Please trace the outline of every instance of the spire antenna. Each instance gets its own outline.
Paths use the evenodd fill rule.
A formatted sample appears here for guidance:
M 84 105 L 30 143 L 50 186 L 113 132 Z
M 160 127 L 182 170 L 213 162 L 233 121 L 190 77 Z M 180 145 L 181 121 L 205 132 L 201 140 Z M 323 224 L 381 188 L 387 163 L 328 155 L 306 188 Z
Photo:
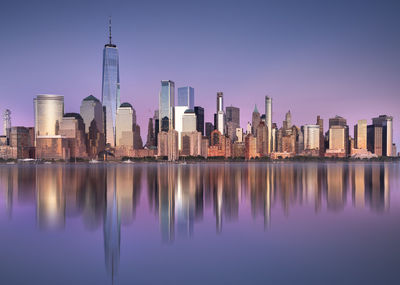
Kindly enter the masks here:
M 111 45 L 112 44 L 112 40 L 111 27 L 111 15 L 109 18 L 109 44 Z

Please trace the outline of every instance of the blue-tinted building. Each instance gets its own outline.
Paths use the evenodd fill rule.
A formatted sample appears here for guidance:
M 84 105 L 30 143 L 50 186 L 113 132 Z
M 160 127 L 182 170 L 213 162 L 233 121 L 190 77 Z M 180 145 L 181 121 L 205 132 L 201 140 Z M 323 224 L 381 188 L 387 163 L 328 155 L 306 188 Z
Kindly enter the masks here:
M 103 64 L 102 87 L 102 103 L 105 117 L 103 122 L 105 122 L 104 127 L 106 140 L 106 144 L 110 144 L 113 148 L 115 145 L 115 131 L 116 111 L 120 103 L 120 90 L 119 67 L 119 56 L 117 46 L 111 42 L 111 22 L 110 20 L 109 32 L 110 30 L 109 43 L 104 46 L 103 55 Z
M 162 80 L 161 83 L 161 90 L 159 96 L 159 128 L 160 132 L 163 131 L 167 131 L 170 129 L 174 129 L 174 117 L 175 95 L 175 85 L 173 81 L 169 80 Z
M 187 106 L 188 108 L 193 110 L 194 108 L 194 88 L 188 86 L 186 87 L 182 87 L 178 88 L 178 106 Z

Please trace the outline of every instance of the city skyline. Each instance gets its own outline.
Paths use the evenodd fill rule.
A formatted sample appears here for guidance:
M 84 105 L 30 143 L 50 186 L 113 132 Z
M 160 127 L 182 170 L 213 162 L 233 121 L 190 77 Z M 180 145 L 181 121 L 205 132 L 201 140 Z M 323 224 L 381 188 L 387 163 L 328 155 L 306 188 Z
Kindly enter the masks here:
M 38 94 L 48 93 L 65 95 L 65 112 L 78 112 L 81 100 L 91 94 L 101 99 L 101 49 L 108 37 L 108 14 L 113 16 L 113 39 L 120 50 L 121 102 L 130 102 L 137 111 L 138 123 L 143 128 L 142 139 L 146 136 L 147 119 L 151 117 L 157 105 L 160 79 L 171 79 L 179 86 L 192 86 L 196 91 L 195 105 L 205 107 L 205 122 L 213 122 L 215 92 L 224 91 L 225 106 L 235 106 L 241 109 L 241 127 L 245 128 L 247 121 L 251 121 L 251 115 L 254 104 L 261 107 L 266 95 L 273 98 L 273 122 L 280 123 L 289 108 L 292 112 L 295 125 L 313 124 L 317 114 L 325 119 L 324 130 L 328 118 L 340 115 L 347 119 L 349 126 L 355 125 L 358 120 L 371 118 L 383 114 L 394 115 L 394 142 L 399 146 L 400 130 L 397 123 L 396 108 L 400 103 L 397 91 L 400 87 L 397 81 L 398 67 L 395 47 L 399 45 L 397 38 L 398 31 L 391 28 L 393 21 L 398 21 L 391 12 L 396 4 L 392 3 L 375 11 L 373 2 L 365 2 L 362 10 L 355 15 L 359 23 L 350 22 L 349 12 L 356 12 L 356 3 L 350 2 L 347 13 L 341 14 L 340 4 L 331 4 L 331 16 L 326 22 L 321 15 L 299 26 L 301 36 L 293 34 L 294 23 L 287 23 L 285 27 L 276 26 L 276 30 L 249 22 L 235 36 L 229 24 L 220 24 L 217 31 L 204 34 L 204 28 L 197 30 L 206 43 L 224 31 L 230 32 L 213 48 L 192 48 L 197 39 L 194 34 L 189 37 L 191 45 L 180 47 L 171 40 L 172 48 L 167 51 L 173 55 L 178 52 L 181 56 L 174 59 L 175 64 L 171 67 L 165 51 L 150 44 L 158 38 L 147 30 L 158 27 L 143 20 L 142 16 L 135 18 L 137 22 L 128 18 L 122 7 L 137 14 L 142 8 L 145 16 L 151 9 L 145 3 L 135 9 L 125 5 L 114 11 L 101 11 L 93 22 L 84 21 L 83 15 L 78 13 L 76 22 L 71 22 L 72 28 L 79 24 L 82 29 L 73 29 L 73 33 L 65 30 L 64 25 L 53 23 L 54 19 L 43 19 L 32 24 L 43 37 L 40 52 L 26 61 L 29 54 L 19 41 L 23 38 L 37 51 L 37 39 L 31 37 L 29 28 L 8 17 L 1 19 L 16 24 L 6 31 L 6 36 L 17 30 L 23 33 L 8 37 L 8 41 L 15 47 L 4 59 L 5 66 L 11 71 L 2 75 L 6 82 L 0 89 L 3 95 L 2 109 L 11 109 L 13 125 L 34 126 L 32 104 L 20 104 L 19 97 L 30 101 Z M 247 19 L 255 7 L 280 12 L 291 11 L 298 6 L 293 4 L 286 8 L 276 4 L 265 5 L 256 3 L 254 8 L 244 8 L 242 20 Z M 336 46 L 339 50 L 333 51 L 330 37 L 314 28 L 308 34 L 307 29 L 319 23 L 343 43 Z M 249 32 L 247 46 L 250 50 L 244 50 L 241 45 L 233 46 L 232 50 L 222 57 L 229 44 L 236 43 L 245 36 Z M 286 40 L 280 33 L 282 29 L 291 31 L 290 35 L 297 39 L 297 45 L 286 45 Z M 61 46 L 73 36 L 80 38 L 79 48 L 70 44 L 68 52 Z M 229 14 L 223 11 L 223 4 L 217 4 L 215 12 L 200 11 L 202 16 L 222 12 L 224 18 Z M 348 25 L 335 27 L 332 19 L 337 15 L 342 15 Z M 176 27 L 182 21 L 174 18 L 167 25 L 175 27 L 178 35 L 187 28 Z M 49 24 L 63 34 L 51 35 L 43 34 Z M 268 41 L 263 37 L 257 38 L 265 29 L 275 41 Z M 78 58 L 79 70 L 69 62 L 71 55 Z M 190 68 L 181 66 L 188 60 L 194 61 Z M 235 13 L 245 5 L 241 3 L 237 8 L 231 8 L 230 12 Z M 10 59 L 18 55 L 19 60 L 11 65 Z M 322 43 L 319 45 L 310 45 L 309 39 Z M 326 13 L 325 8 L 315 3 L 316 8 Z M 277 24 L 283 22 L 275 17 L 270 20 Z M 134 38 L 126 28 L 133 28 L 135 33 Z M 271 48 L 259 54 L 267 43 Z M 241 67 L 240 71 L 231 72 L 233 67 Z M 352 32 L 360 36 L 350 40 Z M 256 12 L 255 19 L 261 21 L 260 15 Z M 355 52 L 355 47 L 362 47 L 361 52 Z M 13 4 L 5 7 L 13 12 Z M 298 14 L 307 13 L 303 7 Z M 89 32 L 93 37 L 82 37 Z M 161 11 L 155 8 L 153 16 Z M 83 4 L 82 11 L 90 8 Z M 374 46 L 366 45 L 370 42 L 376 42 Z M 281 53 L 277 53 L 278 48 L 284 48 Z M 35 73 L 30 68 L 41 69 Z M 352 126 L 349 134 L 354 135 Z M 233 56 L 240 56 L 233 62 Z M 22 77 L 25 84 L 19 84 Z M 183 7 L 190 10 L 195 7 Z M 261 61 L 257 63 L 255 56 Z M 254 56 L 250 55 L 253 48 Z M 171 5 L 176 8 L 176 2 Z M 66 17 L 62 12 L 61 18 Z

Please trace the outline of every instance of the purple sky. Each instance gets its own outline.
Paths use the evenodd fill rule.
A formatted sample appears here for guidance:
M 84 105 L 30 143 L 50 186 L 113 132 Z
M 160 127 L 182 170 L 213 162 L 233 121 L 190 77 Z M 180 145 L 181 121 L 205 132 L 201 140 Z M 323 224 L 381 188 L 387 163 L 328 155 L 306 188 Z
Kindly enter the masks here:
M 113 40 L 118 45 L 120 54 L 121 100 L 130 102 L 136 110 L 144 141 L 146 140 L 148 119 L 158 107 L 158 95 L 161 80 L 168 79 L 175 81 L 177 87 L 189 85 L 195 87 L 195 104 L 205 107 L 206 121 L 211 121 L 216 107 L 216 91 L 224 91 L 224 105 L 240 106 L 242 128 L 251 118 L 251 113 L 256 103 L 260 112 L 264 113 L 264 95 L 273 97 L 273 120 L 281 127 L 285 112 L 291 109 L 293 124 L 315 123 L 318 113 L 324 118 L 327 129 L 327 119 L 337 114 L 347 118 L 352 135 L 354 125 L 358 119 L 370 119 L 382 113 L 394 116 L 394 141 L 400 144 L 400 132 L 398 111 L 400 106 L 400 32 L 399 1 L 300 1 L 296 0 L 270 1 L 155 1 L 74 1 L 16 1 L 2 4 L 0 23 L 2 27 L 0 103 L 1 113 L 6 107 L 12 110 L 12 124 L 33 126 L 33 97 L 41 92 L 65 95 L 65 112 L 79 112 L 80 101 L 91 93 L 101 99 L 102 49 L 107 40 L 107 24 L 109 15 L 113 16 Z

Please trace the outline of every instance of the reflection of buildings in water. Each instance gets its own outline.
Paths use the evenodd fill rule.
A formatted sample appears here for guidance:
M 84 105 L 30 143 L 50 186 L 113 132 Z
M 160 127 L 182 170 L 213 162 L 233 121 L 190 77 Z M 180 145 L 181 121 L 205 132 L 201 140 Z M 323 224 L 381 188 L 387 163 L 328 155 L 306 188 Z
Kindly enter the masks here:
M 365 184 L 366 180 L 365 173 L 365 165 L 363 164 L 355 164 L 351 170 L 352 182 L 352 197 L 353 205 L 358 208 L 363 208 L 365 205 Z
M 216 229 L 217 233 L 221 233 L 222 231 L 222 215 L 223 193 L 223 185 L 224 169 L 225 168 L 221 167 L 213 171 L 210 174 L 210 178 L 214 180 L 212 184 L 214 185 L 213 194 L 214 192 L 214 209 L 216 220 Z
M 80 165 L 75 166 L 68 165 L 64 165 L 63 170 L 62 177 L 63 185 L 63 190 L 65 194 L 66 204 L 66 217 L 77 217 L 82 214 L 83 204 L 84 202 L 83 197 L 86 190 L 84 186 L 86 182 L 87 178 L 87 167 Z
M 126 225 L 131 224 L 136 214 L 136 209 L 139 202 L 140 197 L 141 179 L 141 168 L 129 165 L 116 166 L 116 187 L 118 203 L 119 208 L 121 215 L 121 224 Z
M 65 193 L 63 189 L 63 167 L 59 165 L 54 165 L 50 167 L 36 167 L 36 214 L 37 224 L 39 228 L 63 228 L 65 225 L 65 216 L 66 204 Z
M 100 165 L 95 165 L 81 170 L 81 174 L 85 179 L 82 185 L 82 190 L 78 191 L 80 194 L 81 203 L 82 207 L 82 217 L 85 228 L 90 230 L 94 230 L 98 228 L 103 224 L 105 204 L 106 202 L 106 173 L 107 169 Z
M 348 171 L 347 166 L 344 166 L 341 162 L 340 164 L 328 163 L 326 166 L 327 193 L 327 206 L 328 210 L 336 211 L 343 210 L 346 202 L 347 175 L 346 171 Z
M 301 184 L 301 174 L 298 172 L 293 164 L 281 164 L 276 166 L 276 189 L 280 199 L 281 199 L 282 204 L 285 215 L 288 216 L 289 212 L 289 204 L 295 204 L 298 198 L 298 191 Z
M 191 236 L 193 232 L 194 222 L 195 217 L 196 199 L 196 182 L 195 177 L 194 168 L 190 166 L 185 166 L 177 168 L 177 180 L 175 194 L 175 203 L 177 219 L 177 228 L 179 236 Z
M 159 194 L 158 185 L 158 165 L 153 164 L 148 166 L 147 167 L 146 175 L 147 189 L 147 198 L 149 205 L 149 209 L 158 212 L 158 198 Z
M 239 194 L 241 187 L 241 183 L 236 183 L 240 178 L 236 175 L 240 175 L 235 171 L 235 167 L 227 165 L 216 165 L 212 167 L 205 170 L 208 174 L 210 181 L 210 187 L 213 197 L 213 204 L 214 212 L 216 220 L 216 230 L 219 234 L 222 230 L 223 220 L 225 219 L 228 221 L 235 221 L 238 219 L 239 207 Z
M 372 163 L 372 164 L 365 165 L 365 194 L 366 204 L 369 205 L 372 210 L 379 212 L 389 209 L 389 194 L 390 196 L 389 186 L 388 167 L 386 163 L 385 164 L 381 163 L 377 164 Z
M 106 206 L 104 220 L 104 242 L 105 260 L 107 272 L 112 275 L 111 276 L 113 282 L 118 270 L 120 257 L 120 229 L 121 223 L 120 212 L 117 195 L 116 182 L 116 167 L 107 167 L 106 174 L 106 190 L 105 194 L 106 198 Z
M 174 240 L 175 234 L 175 195 L 174 191 L 176 180 L 176 166 L 168 164 L 169 165 L 157 165 L 158 171 L 157 170 L 158 178 L 157 176 L 159 194 L 158 197 L 158 210 L 162 239 L 163 241 L 170 242 Z
M 383 211 L 389 208 L 390 191 L 389 190 L 389 180 L 388 165 L 384 163 L 371 163 L 367 164 L 363 163 L 364 164 L 354 164 L 354 165 L 351 171 L 352 183 L 352 194 L 353 206 L 362 208 L 368 206 L 375 211 Z
M 271 207 L 273 187 L 274 181 L 273 177 L 274 173 L 274 167 L 270 165 L 264 166 L 258 165 L 251 163 L 253 164 L 248 164 L 247 171 L 247 186 L 249 190 L 250 194 L 251 210 L 252 216 L 255 218 L 259 212 L 264 216 L 264 229 L 268 229 L 270 225 L 271 215 Z
M 0 172 L 0 188 L 2 199 L 0 199 L 4 201 L 4 206 L 8 219 L 12 217 L 13 208 L 13 204 L 15 192 L 14 189 L 15 179 L 16 175 L 14 174 L 18 171 L 18 167 L 8 167 L 6 168 L 2 168 Z
M 301 169 L 302 173 L 302 176 L 303 202 L 308 203 L 306 204 L 311 203 L 315 205 L 315 208 L 317 211 L 318 207 L 318 200 L 319 196 L 318 194 L 319 190 L 318 183 L 318 169 L 317 165 L 313 164 L 304 164 Z
M 20 204 L 31 204 L 35 199 L 36 177 L 36 173 L 35 168 L 13 165 L 14 166 L 1 168 L 0 173 L 0 196 L 4 197 L 3 201 L 7 216 L 10 218 L 12 217 L 13 207 L 16 200 Z
M 192 235 L 195 221 L 202 219 L 203 215 L 204 199 L 204 189 L 207 188 L 203 185 L 206 176 L 202 170 L 200 165 L 187 165 L 183 166 L 177 165 L 165 165 L 160 164 L 148 166 L 146 171 L 147 179 L 148 197 L 150 210 L 157 209 L 156 213 L 159 219 L 162 238 L 165 241 L 173 241 L 175 238 L 175 221 L 178 234 L 185 237 Z
M 264 229 L 266 229 L 270 227 L 271 221 L 271 203 L 272 199 L 271 199 L 273 191 L 274 179 L 274 168 L 272 168 L 269 164 L 266 170 L 266 187 L 264 196 Z

